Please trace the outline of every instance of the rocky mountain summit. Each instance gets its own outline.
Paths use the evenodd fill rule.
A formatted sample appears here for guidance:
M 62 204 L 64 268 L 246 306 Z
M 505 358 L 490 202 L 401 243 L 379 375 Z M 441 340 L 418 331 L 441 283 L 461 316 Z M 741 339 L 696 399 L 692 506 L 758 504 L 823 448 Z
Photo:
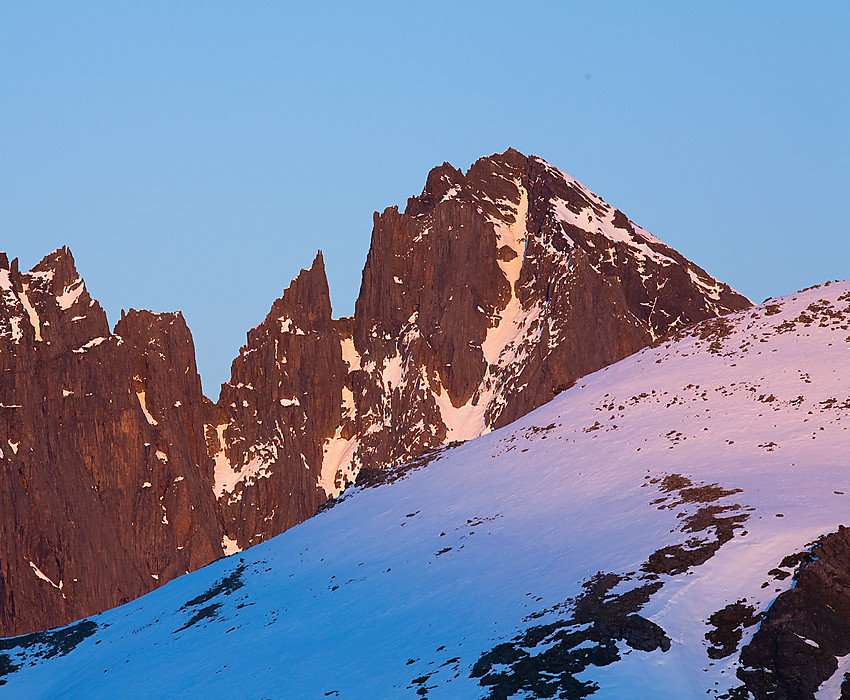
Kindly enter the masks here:
M 0 255 L 0 634 L 24 633 L 63 623 L 120 604 L 221 556 L 263 541 L 310 517 L 328 497 L 337 495 L 365 467 L 394 466 L 451 442 L 467 440 L 508 424 L 546 402 L 584 376 L 696 322 L 747 307 L 750 302 L 659 241 L 575 180 L 543 161 L 512 150 L 479 160 L 465 174 L 446 164 L 431 171 L 422 194 L 409 200 L 403 213 L 393 206 L 375 217 L 371 244 L 353 317 L 334 319 L 321 255 L 293 281 L 262 322 L 250 331 L 215 404 L 202 396 L 191 335 L 180 314 L 127 311 L 111 331 L 103 310 L 89 295 L 67 248 L 54 251 L 27 273 Z
M 242 548 L 256 543 L 309 516 L 326 497 L 337 494 L 365 466 L 398 464 L 449 442 L 467 440 L 507 424 L 553 398 L 579 378 L 695 322 L 749 306 L 750 302 L 655 238 L 569 176 L 539 159 L 510 150 L 476 161 L 466 174 L 446 164 L 431 170 L 422 194 L 409 200 L 403 214 L 395 206 L 375 215 L 372 240 L 353 317 L 333 321 L 321 255 L 300 275 L 249 338 L 233 365 L 233 378 L 223 385 L 216 418 L 207 424 L 211 443 L 217 446 L 217 492 L 225 510 L 228 536 Z M 297 493 L 288 510 L 268 508 Z M 322 488 L 298 490 L 309 482 Z

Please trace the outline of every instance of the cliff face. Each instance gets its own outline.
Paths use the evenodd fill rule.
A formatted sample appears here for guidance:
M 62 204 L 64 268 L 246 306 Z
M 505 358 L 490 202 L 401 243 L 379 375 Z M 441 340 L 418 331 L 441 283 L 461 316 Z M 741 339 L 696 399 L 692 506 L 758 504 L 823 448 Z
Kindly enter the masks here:
M 310 517 L 327 497 L 319 484 L 324 442 L 331 436 L 341 421 L 343 382 L 346 374 L 339 337 L 332 319 L 329 293 L 322 257 L 319 253 L 310 270 L 302 271 L 274 305 L 264 321 L 248 333 L 247 344 L 233 363 L 231 381 L 223 385 L 218 405 L 208 411 L 207 438 L 216 463 L 215 491 L 224 514 L 227 537 L 243 549 Z
M 354 316 L 332 322 L 321 258 L 297 279 L 261 325 L 251 331 L 216 410 L 228 417 L 222 425 L 209 421 L 208 434 L 219 431 L 219 499 L 231 512 L 231 535 L 241 547 L 279 533 L 277 526 L 304 519 L 319 500 L 338 493 L 363 467 L 397 464 L 451 441 L 470 439 L 509 423 L 546 402 L 581 377 L 630 354 L 670 332 L 703 319 L 747 307 L 751 303 L 639 227 L 572 178 L 537 158 L 510 151 L 478 160 L 466 174 L 446 164 L 431 171 L 422 194 L 409 200 L 403 213 L 394 206 L 375 216 L 372 240 Z M 262 501 L 261 491 L 292 499 L 287 516 Z M 313 313 L 306 315 L 295 300 L 309 298 Z M 316 482 L 324 492 L 316 498 Z
M 130 310 L 110 332 L 103 309 L 91 299 L 67 249 L 55 251 L 26 274 L 0 257 L 0 636 L 50 627 L 120 604 L 218 557 L 263 541 L 308 518 L 366 467 L 396 465 L 452 441 L 470 439 L 509 423 L 546 402 L 578 379 L 694 322 L 748 306 L 749 302 L 640 228 L 566 174 L 540 160 L 512 150 L 479 160 L 465 174 L 446 164 L 431 171 L 422 194 L 409 200 L 403 213 L 392 207 L 377 215 L 354 317 L 333 320 L 322 256 L 297 276 L 260 325 L 251 330 L 215 405 L 202 396 L 191 335 L 180 315 Z
M 62 623 L 126 602 L 179 575 L 203 565 L 221 555 L 218 518 L 211 492 L 212 466 L 203 442 L 202 399 L 191 337 L 180 315 L 130 311 L 111 334 L 103 310 L 89 295 L 66 248 L 48 256 L 28 273 L 22 273 L 3 256 L 0 260 L 0 470 L 0 634 L 22 633 Z

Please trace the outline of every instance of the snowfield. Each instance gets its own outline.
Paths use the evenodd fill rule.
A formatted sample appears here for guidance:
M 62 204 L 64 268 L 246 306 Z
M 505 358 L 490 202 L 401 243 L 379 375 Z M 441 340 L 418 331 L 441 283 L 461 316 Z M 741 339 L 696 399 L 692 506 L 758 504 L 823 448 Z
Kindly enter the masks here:
M 743 599 L 758 615 L 796 581 L 784 558 L 808 550 L 816 538 L 850 523 L 850 282 L 819 287 L 701 324 L 585 378 L 546 405 L 505 428 L 435 454 L 429 464 L 395 472 L 383 486 L 349 488 L 332 507 L 271 540 L 182 577 L 137 600 L 63 629 L 0 643 L 0 695 L 18 698 L 86 697 L 377 698 L 591 697 L 595 699 L 716 697 L 742 684 L 736 676 L 740 650 L 759 628 L 756 621 L 740 628 L 740 640 L 710 657 L 710 616 Z M 817 698 L 836 698 L 849 657 L 821 687 Z M 32 586 L 50 585 L 35 574 Z

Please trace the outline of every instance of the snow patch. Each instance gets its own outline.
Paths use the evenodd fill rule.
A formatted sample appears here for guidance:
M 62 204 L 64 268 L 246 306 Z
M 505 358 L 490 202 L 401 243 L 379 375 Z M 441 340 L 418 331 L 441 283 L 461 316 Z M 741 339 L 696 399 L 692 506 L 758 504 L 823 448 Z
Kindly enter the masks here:
M 400 354 L 397 353 L 386 360 L 382 374 L 382 380 L 385 387 L 394 387 L 398 388 L 401 384 L 403 371 Z
M 489 431 L 484 419 L 484 414 L 488 405 L 482 400 L 477 405 L 473 405 L 472 399 L 460 407 L 455 407 L 452 403 L 447 391 L 441 388 L 440 392 L 433 396 L 439 409 L 441 418 L 447 429 L 447 441 L 463 441 L 477 437 Z
M 11 336 L 14 343 L 19 343 L 23 336 L 23 333 L 21 325 L 21 318 L 17 316 L 10 317 Z
M 458 186 L 454 185 L 445 194 L 440 201 L 443 202 L 456 198 L 455 197 L 459 191 Z
M 708 297 L 716 301 L 720 301 L 720 293 L 723 287 L 723 285 L 717 280 L 713 278 L 710 278 L 711 282 L 706 282 L 689 266 L 687 269 L 688 274 L 693 283 L 704 291 Z
M 68 310 L 79 298 L 85 290 L 84 281 L 79 277 L 65 287 L 62 293 L 55 298 L 61 310 Z
M 334 497 L 340 493 L 344 487 L 346 481 L 353 481 L 354 475 L 353 459 L 359 445 L 358 438 L 343 439 L 340 434 L 342 428 L 338 428 L 334 437 L 327 439 L 323 447 L 323 459 L 320 477 L 319 485 L 329 497 Z M 341 484 L 337 484 L 337 473 L 341 473 Z
M 341 345 L 343 360 L 347 365 L 350 372 L 361 368 L 361 357 L 355 348 L 353 338 L 341 338 Z
M 29 560 L 29 564 L 36 576 L 40 579 L 48 583 L 56 589 L 61 591 L 63 588 L 63 581 L 60 580 L 58 585 L 52 581 L 49 577 L 40 570 L 34 562 L 30 561 Z M 63 593 L 63 598 L 65 597 Z
M 228 536 L 224 535 L 222 539 L 221 546 L 224 554 L 226 557 L 239 552 L 243 550 L 238 546 L 236 539 L 232 539 Z
M 84 353 L 89 349 L 98 345 L 104 342 L 108 338 L 104 337 L 96 337 L 85 344 L 79 348 L 73 350 L 72 352 L 77 353 Z
M 841 696 L 841 686 L 844 680 L 844 674 L 850 671 L 850 654 L 837 658 L 838 665 L 832 676 L 822 683 L 814 695 L 815 700 L 834 700 Z
M 21 324 L 21 317 L 12 313 L 12 310 L 19 310 L 20 302 L 14 291 L 10 276 L 10 271 L 5 269 L 0 271 L 0 285 L 2 304 L 9 312 L 10 331 L 12 340 L 15 344 L 19 343 L 23 336 Z
M 305 332 L 300 328 L 296 326 L 290 317 L 282 317 L 278 320 L 280 320 L 281 330 L 282 333 L 290 333 L 296 335 L 305 335 Z
M 28 296 L 29 287 L 28 283 L 22 283 L 22 292 L 20 296 L 20 300 L 26 311 L 29 321 L 35 332 L 35 341 L 42 341 L 40 319 L 36 310 L 32 304 Z
M 158 422 L 151 414 L 148 410 L 146 403 L 146 391 L 136 391 L 137 398 L 148 423 L 152 426 L 157 426 Z
M 227 423 L 216 425 L 215 428 L 219 443 L 219 448 L 214 457 L 214 482 L 215 480 L 214 493 L 218 499 L 226 492 L 228 482 L 230 483 L 231 476 L 234 472 L 226 456 L 224 432 L 228 425 Z
M 215 481 L 214 491 L 216 498 L 220 499 L 227 495 L 232 494 L 238 484 L 243 482 L 245 486 L 250 485 L 258 479 L 271 477 L 270 465 L 277 459 L 277 447 L 271 444 L 255 445 L 249 454 L 253 455 L 245 465 L 239 469 L 234 469 L 226 457 L 224 432 L 228 424 L 221 424 L 216 426 L 220 447 L 219 451 L 214 455 L 215 469 L 214 473 Z M 237 497 L 238 501 L 241 497 L 241 493 Z
M 430 233 L 430 227 L 425 227 L 413 240 L 414 243 L 420 242 L 426 236 Z
M 490 218 L 495 230 L 497 250 L 507 245 L 517 256 L 508 261 L 498 260 L 498 263 L 511 287 L 512 294 L 516 283 L 519 278 L 525 254 L 525 248 L 528 234 L 527 229 L 528 193 L 520 179 L 513 180 L 520 194 L 520 201 L 516 205 L 508 200 L 500 200 L 499 205 L 514 208 L 515 221 L 511 224 L 507 224 L 499 219 Z

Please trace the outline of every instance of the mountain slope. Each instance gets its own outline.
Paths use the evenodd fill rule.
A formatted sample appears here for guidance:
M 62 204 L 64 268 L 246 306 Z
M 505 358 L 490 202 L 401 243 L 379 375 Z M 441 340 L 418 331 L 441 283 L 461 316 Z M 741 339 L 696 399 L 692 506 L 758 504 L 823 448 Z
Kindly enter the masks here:
M 0 644 L 0 678 L 15 697 L 87 696 L 110 697 L 143 683 L 150 697 L 226 695 L 236 697 L 568 697 L 770 697 L 778 688 L 789 697 L 838 698 L 844 670 L 850 671 L 850 607 L 837 605 L 850 590 L 840 573 L 850 550 L 845 523 L 850 486 L 846 449 L 850 422 L 850 282 L 819 287 L 700 325 L 585 378 L 549 403 L 505 428 L 434 455 L 428 464 L 387 471 L 384 486 L 351 488 L 329 509 L 277 538 L 179 579 L 137 601 L 62 630 Z
M 394 465 L 452 441 L 471 439 L 514 420 L 547 401 L 582 376 L 633 353 L 671 331 L 704 319 L 748 307 L 750 302 L 639 227 L 571 177 L 542 160 L 511 150 L 475 161 L 466 174 L 446 164 L 432 170 L 421 195 L 410 199 L 403 214 L 394 206 L 375 216 L 372 239 L 354 317 L 331 322 L 329 296 L 321 256 L 299 276 L 249 338 L 233 366 L 233 378 L 223 385 L 217 413 L 207 429 L 216 448 L 222 487 L 218 497 L 227 517 L 228 536 L 244 549 L 311 515 L 324 495 L 336 495 L 366 465 Z M 292 493 L 291 502 L 270 513 L 269 502 L 280 503 Z
M 696 321 L 746 307 L 750 302 L 644 231 L 575 180 L 541 160 L 511 150 L 476 161 L 466 174 L 446 164 L 431 171 L 422 194 L 409 200 L 402 214 L 393 206 L 377 216 L 354 317 L 333 320 L 322 255 L 296 277 L 260 324 L 251 330 L 215 405 L 201 395 L 191 335 L 181 315 L 130 310 L 110 332 L 103 309 L 91 299 L 67 249 L 56 250 L 26 274 L 0 257 L 0 561 L 0 634 L 23 633 L 56 625 L 120 604 L 215 558 L 261 542 L 310 517 L 328 497 L 339 493 L 363 468 L 397 464 L 450 442 L 470 439 L 517 419 L 585 375 Z

